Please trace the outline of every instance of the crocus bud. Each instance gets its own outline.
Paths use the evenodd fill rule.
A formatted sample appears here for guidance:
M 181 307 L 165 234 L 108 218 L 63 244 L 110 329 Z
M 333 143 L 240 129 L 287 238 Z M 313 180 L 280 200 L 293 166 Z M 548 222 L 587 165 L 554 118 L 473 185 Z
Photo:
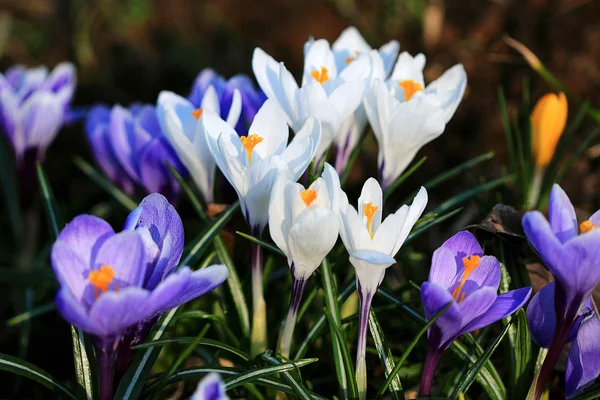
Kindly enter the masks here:
M 565 95 L 562 92 L 557 95 L 553 93 L 546 94 L 538 100 L 531 115 L 531 119 L 533 143 L 533 154 L 536 166 L 540 168 L 544 168 L 549 164 L 553 157 L 556 147 L 565 127 L 568 113 L 568 103 Z

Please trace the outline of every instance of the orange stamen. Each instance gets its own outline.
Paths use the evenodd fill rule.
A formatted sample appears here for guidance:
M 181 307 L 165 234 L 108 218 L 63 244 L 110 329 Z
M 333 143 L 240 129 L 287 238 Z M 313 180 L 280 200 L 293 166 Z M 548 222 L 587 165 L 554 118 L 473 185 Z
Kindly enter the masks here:
M 586 233 L 594 229 L 598 228 L 598 226 L 594 225 L 591 221 L 587 220 L 581 223 L 579 227 L 581 232 L 584 233 Z
M 322 65 L 320 69 L 321 70 L 317 69 L 311 71 L 311 76 L 318 82 L 322 84 L 329 80 L 330 79 L 327 68 L 323 66 Z
M 316 191 L 311 189 L 307 189 L 307 190 L 301 192 L 300 195 L 302 199 L 306 206 L 309 206 L 317 197 L 317 193 Z
M 463 275 L 460 283 L 454 290 L 452 294 L 453 298 L 459 302 L 461 302 L 464 300 L 466 293 L 463 292 L 459 301 L 459 296 L 461 292 L 466 281 L 470 275 L 478 266 L 482 258 L 476 255 L 472 255 L 468 257 L 464 257 L 462 260 L 464 267 Z
M 252 163 L 252 153 L 254 149 L 257 145 L 263 141 L 263 138 L 256 134 L 251 134 L 253 135 L 245 136 L 241 136 L 240 139 L 243 145 L 246 150 L 249 164 L 251 165 Z
M 201 116 L 203 112 L 203 109 L 201 108 L 195 109 L 197 110 L 192 111 L 192 114 L 196 120 L 200 119 Z
M 372 230 L 372 226 L 373 218 L 379 207 L 372 204 L 372 202 L 369 202 L 363 206 L 363 213 L 364 215 L 367 219 L 367 223 L 368 231 L 372 240 L 374 233 Z
M 423 86 L 419 83 L 412 80 L 405 80 L 398 82 L 398 85 L 403 88 L 405 95 L 405 101 L 409 101 L 417 92 L 423 91 Z
M 89 272 L 88 277 L 89 281 L 94 287 L 94 297 L 98 299 L 99 291 L 103 293 L 107 291 L 109 286 L 113 281 L 115 273 L 111 267 L 107 265 L 101 265 L 100 270 L 94 270 Z M 118 291 L 118 285 L 117 288 Z
M 351 57 L 349 57 L 345 58 L 346 65 L 352 62 L 358 57 L 360 53 L 359 51 L 355 51 L 355 56 Z

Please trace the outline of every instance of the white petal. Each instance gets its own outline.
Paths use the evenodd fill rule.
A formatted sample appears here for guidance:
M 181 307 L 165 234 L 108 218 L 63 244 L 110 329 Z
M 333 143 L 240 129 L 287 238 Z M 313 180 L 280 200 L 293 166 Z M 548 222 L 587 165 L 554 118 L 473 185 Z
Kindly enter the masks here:
M 367 219 L 364 215 L 364 206 L 369 203 L 378 208 L 372 219 L 372 232 L 376 232 L 381 223 L 383 210 L 383 193 L 381 187 L 375 178 L 369 178 L 364 184 L 358 202 L 358 210 L 359 216 L 363 219 L 365 228 L 367 225 Z
M 427 86 L 424 92 L 436 94 L 444 111 L 444 118 L 446 123 L 451 119 L 463 97 L 467 83 L 467 78 L 466 73 L 462 64 L 457 64 L 446 71 L 437 79 Z
M 338 213 L 341 202 L 340 197 L 342 192 L 340 185 L 340 179 L 335 169 L 330 164 L 326 163 L 324 165 L 324 170 L 322 176 L 325 182 L 327 187 L 327 191 L 329 195 L 329 201 L 331 209 Z M 347 198 L 346 201 L 347 204 Z
M 333 53 L 327 40 L 321 39 L 314 41 L 307 52 L 305 58 L 302 82 L 302 87 L 309 82 L 315 81 L 311 74 L 314 71 L 321 71 L 321 68 L 326 68 L 330 79 L 334 79 L 337 75 L 337 70 Z
M 321 263 L 336 243 L 338 235 L 337 216 L 331 210 L 320 208 L 307 208 L 298 218 L 290 230 L 289 245 L 291 256 L 294 263 L 294 274 L 297 279 L 308 279 Z
M 394 213 L 386 217 L 385 219 L 378 228 L 373 238 L 373 241 L 377 250 L 383 253 L 393 256 L 395 255 L 394 249 L 403 230 L 403 226 L 409 211 L 408 205 L 404 205 Z
M 421 188 L 415 197 L 409 209 L 408 213 L 404 222 L 401 235 L 398 238 L 395 246 L 393 251 L 391 254 L 393 257 L 399 250 L 408 236 L 414 225 L 422 214 L 427 204 L 428 200 L 428 195 L 426 190 L 423 186 Z
M 197 121 L 192 113 L 195 109 L 192 103 L 188 100 L 172 92 L 166 91 L 162 91 L 159 95 L 157 102 L 157 118 L 164 133 L 166 130 L 164 111 L 167 105 L 176 113 L 182 131 L 190 141 L 193 140 Z
M 294 180 L 297 180 L 304 172 L 314 157 L 321 137 L 321 123 L 313 118 L 309 118 L 300 131 L 295 136 L 288 147 L 284 151 L 281 156 L 288 165 L 294 176 Z
M 211 111 L 217 115 L 221 115 L 219 97 L 216 90 L 213 85 L 209 85 L 203 97 L 201 102 L 201 106 L 202 110 L 206 110 Z
M 260 136 L 263 140 L 254 149 L 254 153 L 263 160 L 272 155 L 280 155 L 286 147 L 289 135 L 289 131 L 285 116 L 274 100 L 267 99 L 256 115 L 249 129 L 249 135 L 256 134 Z
M 395 40 L 392 40 L 379 48 L 379 53 L 383 61 L 384 66 L 385 70 L 385 77 L 389 76 L 392 69 L 400 48 L 399 42 Z
M 335 89 L 329 97 L 329 101 L 337 112 L 341 120 L 343 120 L 351 116 L 361 103 L 364 90 L 364 83 L 361 81 L 354 81 L 341 84 L 337 89 Z
M 363 292 L 363 295 L 367 293 L 374 294 L 379 286 L 384 277 L 386 269 L 395 263 L 395 260 L 388 255 L 375 251 L 359 251 L 352 254 L 351 253 L 350 260 L 355 269 L 357 279 Z
M 269 204 L 269 230 L 271 238 L 278 247 L 288 258 L 288 263 L 292 262 L 291 261 L 287 244 L 287 238 L 289 234 L 289 229 L 291 228 L 293 221 L 291 214 L 291 209 L 289 200 L 285 197 L 285 192 L 295 188 L 291 185 L 288 190 L 289 183 L 291 182 L 284 179 L 278 179 L 273 188 Z
M 397 81 L 412 80 L 418 83 L 423 87 L 425 87 L 423 76 L 423 71 L 425 64 L 425 57 L 421 52 L 414 57 L 412 57 L 408 52 L 402 52 L 399 57 L 397 62 L 390 77 L 391 81 Z
M 235 127 L 237 124 L 241 115 L 242 107 L 242 98 L 240 93 L 238 89 L 234 89 L 232 101 L 227 117 L 227 123 L 233 127 Z
M 348 205 L 345 210 L 341 209 L 341 215 L 342 225 L 340 228 L 340 235 L 349 254 L 350 254 L 358 250 L 367 250 L 374 249 L 374 245 L 369 234 L 366 226 L 362 218 L 358 214 L 356 210 L 350 205 Z

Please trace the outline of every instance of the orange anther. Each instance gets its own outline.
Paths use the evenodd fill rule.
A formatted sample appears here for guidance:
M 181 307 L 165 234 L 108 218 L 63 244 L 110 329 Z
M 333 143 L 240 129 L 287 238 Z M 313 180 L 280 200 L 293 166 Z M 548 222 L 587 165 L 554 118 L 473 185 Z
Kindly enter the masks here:
M 301 192 L 300 195 L 304 203 L 308 206 L 317 198 L 317 193 L 316 191 L 311 189 L 307 189 L 307 190 Z

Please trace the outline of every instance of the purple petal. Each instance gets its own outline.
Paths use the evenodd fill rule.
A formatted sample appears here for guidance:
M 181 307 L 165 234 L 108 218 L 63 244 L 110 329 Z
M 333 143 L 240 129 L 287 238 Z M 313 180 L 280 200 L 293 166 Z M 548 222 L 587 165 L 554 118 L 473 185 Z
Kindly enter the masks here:
M 51 263 L 56 276 L 60 284 L 67 287 L 77 301 L 81 301 L 83 297 L 87 284 L 87 277 L 90 270 L 90 264 L 86 262 L 71 249 L 66 242 L 59 240 L 53 245 L 51 255 Z
M 152 293 L 147 305 L 151 311 L 151 316 L 157 316 L 173 308 L 181 305 L 214 289 L 226 280 L 229 272 L 225 265 L 213 265 L 193 272 L 187 267 L 182 268 L 178 271 L 169 275 L 165 280 L 160 283 Z
M 538 346 L 546 348 L 550 346 L 556 325 L 556 315 L 554 306 L 555 282 L 553 281 L 543 287 L 534 295 L 529 304 L 526 311 L 527 315 L 528 324 L 533 340 Z
M 85 309 L 77 299 L 73 295 L 68 288 L 62 287 L 59 291 L 55 299 L 57 309 L 64 319 L 71 324 L 90 334 L 99 334 L 101 331 L 95 321 L 92 320 Z
M 199 73 L 195 79 L 194 83 L 193 83 L 191 92 L 187 99 L 196 107 L 201 107 L 202 100 L 206 91 L 210 85 L 213 85 L 217 91 L 217 93 L 220 93 L 220 88 L 223 85 L 214 85 L 220 77 L 216 74 L 214 70 L 207 68 Z
M 454 281 L 457 274 L 457 268 L 455 254 L 453 251 L 446 247 L 441 246 L 433 254 L 431 267 L 428 281 L 444 287 L 448 290 Z
M 70 63 L 64 62 L 57 65 L 50 74 L 40 88 L 44 90 L 49 90 L 55 93 L 60 93 L 60 96 L 63 107 L 70 103 L 76 86 L 76 72 L 74 66 Z
M 19 117 L 19 99 L 9 90 L 2 90 L 0 93 L 0 126 L 7 136 L 18 158 L 20 158 L 25 150 L 25 138 L 20 124 L 21 124 Z
M 576 338 L 570 350 L 567 363 L 566 376 L 566 393 L 568 399 L 580 391 L 592 384 L 600 374 L 600 342 L 598 339 L 600 336 L 600 322 L 595 313 L 592 313 L 584 319 L 579 328 Z
M 100 248 L 97 255 L 93 261 L 93 268 L 97 269 L 104 265 L 111 267 L 115 273 L 115 281 L 122 286 L 142 286 L 146 271 L 145 256 L 143 243 L 139 236 L 136 232 L 128 231 L 124 231 L 108 238 Z
M 148 291 L 137 287 L 128 287 L 117 291 L 109 291 L 100 295 L 93 305 L 90 311 L 90 318 L 101 331 L 98 336 L 111 337 L 119 337 L 126 328 L 150 317 L 149 313 L 148 302 L 150 294 Z
M 466 293 L 466 296 L 475 291 L 483 287 L 490 287 L 497 291 L 500 283 L 501 275 L 501 269 L 498 260 L 492 256 L 483 256 L 478 265 L 468 277 L 463 287 L 462 291 Z M 457 284 L 460 284 L 461 276 L 457 276 Z M 464 270 L 464 264 L 462 269 L 460 270 Z
M 63 110 L 61 105 L 55 96 L 50 92 L 36 92 L 23 104 L 21 114 L 25 148 L 40 148 L 42 152 L 47 148 L 58 132 L 62 124 L 63 118 Z
M 568 278 L 563 285 L 569 290 L 569 294 L 573 296 L 587 299 L 593 290 L 600 282 L 600 230 L 594 228 L 592 231 L 579 235 L 565 244 L 565 248 L 569 257 L 562 262 L 564 262 L 565 278 Z
M 138 172 L 138 178 L 148 193 L 152 193 L 159 192 L 165 195 L 170 195 L 172 186 L 176 183 L 165 166 L 167 154 L 160 140 L 155 138 L 145 147 L 137 157 L 137 162 L 136 169 Z
M 490 308 L 483 314 L 473 320 L 462 329 L 461 334 L 464 334 L 482 328 L 502 319 L 520 309 L 528 300 L 532 290 L 531 287 L 526 287 L 507 292 L 498 296 Z
M 573 273 L 574 264 L 572 255 L 568 253 L 554 233 L 550 225 L 541 213 L 537 211 L 525 213 L 522 222 L 523 228 L 528 240 L 532 246 L 539 254 L 547 268 L 550 270 L 556 279 L 563 283 L 569 282 Z
M 138 124 L 147 132 L 153 137 L 162 137 L 162 129 L 161 129 L 156 115 L 156 111 L 154 106 L 145 104 L 146 105 L 141 105 L 135 115 L 135 119 Z
M 552 230 L 559 240 L 564 243 L 578 234 L 578 230 L 577 221 L 574 208 L 565 192 L 558 184 L 554 184 L 550 195 L 548 212 L 549 220 Z
M 105 221 L 100 218 L 89 215 L 80 215 L 73 219 L 60 233 L 56 243 L 64 243 L 74 253 L 80 258 L 87 268 L 91 268 L 92 261 L 95 259 L 99 249 L 107 239 L 115 234 L 111 226 Z
M 16 65 L 11 67 L 6 71 L 4 75 L 6 79 L 15 91 L 20 87 L 25 76 L 26 71 L 26 67 L 22 65 Z
M 497 299 L 497 289 L 487 286 L 466 295 L 463 301 L 458 304 L 462 315 L 463 319 L 460 329 L 461 331 L 474 320 L 488 311 Z
M 453 303 L 436 321 L 428 330 L 428 341 L 430 346 L 443 351 L 453 342 L 459 334 L 462 323 L 462 314 L 459 306 L 445 287 L 425 281 L 422 285 L 420 294 L 425 314 L 427 320 L 430 320 L 448 304 Z
M 191 398 L 191 400 L 229 400 L 229 398 L 226 394 L 225 386 L 218 373 L 210 373 L 200 381 L 198 386 Z
M 483 251 L 480 245 L 472 233 L 468 231 L 461 231 L 456 234 L 444 242 L 441 246 L 450 249 L 453 253 L 457 254 L 456 258 L 460 261 L 463 257 L 467 257 L 473 255 L 483 256 Z

